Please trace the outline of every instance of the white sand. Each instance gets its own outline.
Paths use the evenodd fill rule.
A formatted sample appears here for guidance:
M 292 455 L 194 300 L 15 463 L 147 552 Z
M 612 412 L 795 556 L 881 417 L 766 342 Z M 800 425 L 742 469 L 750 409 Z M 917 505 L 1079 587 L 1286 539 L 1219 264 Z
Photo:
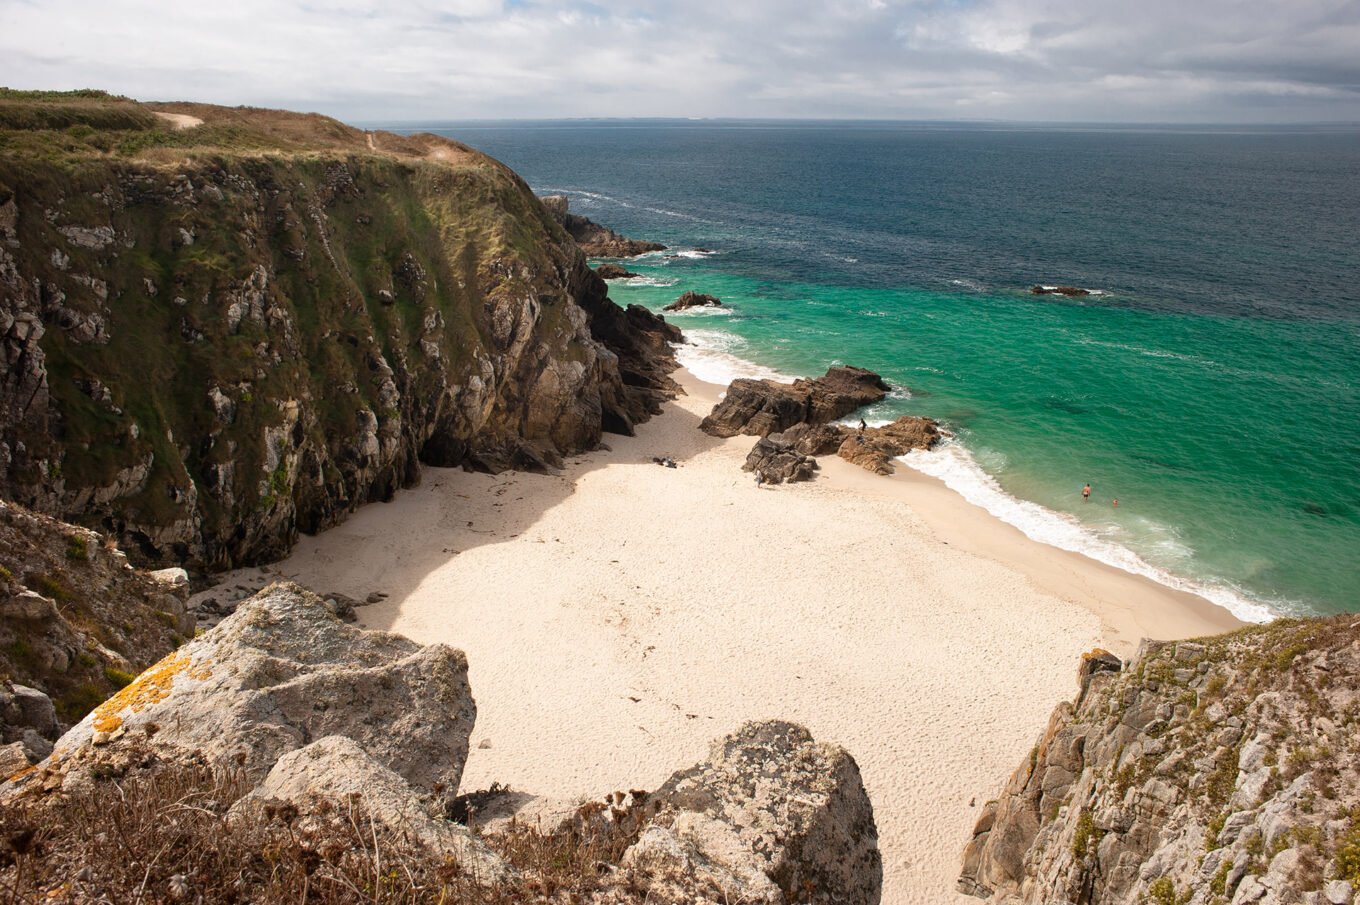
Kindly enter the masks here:
M 364 510 L 321 537 L 306 538 L 277 571 L 321 592 L 390 593 L 388 601 L 359 611 L 363 624 L 465 649 L 479 712 L 463 788 L 502 784 L 555 797 L 596 796 L 615 789 L 654 788 L 674 770 L 702 759 L 708 742 L 750 719 L 785 718 L 805 723 L 818 739 L 843 745 L 856 757 L 875 808 L 885 863 L 885 904 L 969 902 L 953 892 L 960 856 L 982 803 L 993 796 L 1032 746 L 1056 703 L 1074 695 L 1078 656 L 1101 643 L 1127 655 L 1141 633 L 1169 637 L 1230 629 L 1235 620 L 1208 604 L 1077 556 L 1038 545 L 909 468 L 892 479 L 874 477 L 832 457 L 815 483 L 760 489 L 739 469 L 752 438 L 715 441 L 696 430 L 715 389 L 684 377 L 692 392 L 632 438 L 607 437 L 614 450 L 581 457 L 560 476 L 484 475 L 430 468 L 422 486 Z M 653 455 L 671 455 L 681 466 L 671 470 L 650 463 Z

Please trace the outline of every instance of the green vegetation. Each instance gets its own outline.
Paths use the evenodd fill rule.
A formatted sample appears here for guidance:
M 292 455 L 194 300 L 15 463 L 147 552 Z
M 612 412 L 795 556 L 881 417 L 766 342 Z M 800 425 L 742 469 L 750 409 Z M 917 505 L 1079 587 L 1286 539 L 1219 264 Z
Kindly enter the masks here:
M 1340 839 L 1335 856 L 1336 872 L 1337 878 L 1349 881 L 1354 885 L 1360 886 L 1360 822 L 1353 814 L 1350 824 Z
M 70 601 L 71 593 L 67 587 L 56 578 L 46 575 L 38 575 L 33 582 L 36 590 L 55 601 L 60 603 Z
M 85 537 L 81 535 L 71 535 L 67 537 L 66 558 L 76 561 L 85 561 L 89 559 L 89 551 L 87 541 Z
M 1168 877 L 1159 877 L 1148 886 L 1148 892 L 1145 901 L 1151 905 L 1185 905 L 1189 902 L 1192 895 L 1191 891 L 1187 889 L 1184 893 L 1178 895 L 1173 881 Z
M 1105 833 L 1097 828 L 1089 811 L 1083 809 L 1078 819 L 1072 842 L 1072 854 L 1078 859 L 1083 859 L 1094 852 L 1104 834 Z
M 103 671 L 105 677 L 115 689 L 121 689 L 125 687 L 135 680 L 137 675 L 110 666 L 106 666 Z

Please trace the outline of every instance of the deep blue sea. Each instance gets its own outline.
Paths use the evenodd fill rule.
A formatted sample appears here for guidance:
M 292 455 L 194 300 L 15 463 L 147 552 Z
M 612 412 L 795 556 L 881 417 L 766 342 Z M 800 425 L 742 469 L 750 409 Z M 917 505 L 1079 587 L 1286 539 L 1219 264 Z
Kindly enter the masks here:
M 614 121 L 402 124 L 454 137 L 511 165 L 540 193 L 569 194 L 573 210 L 630 235 L 665 242 L 671 250 L 627 262 L 642 277 L 610 285 L 614 300 L 657 308 L 689 289 L 720 296 L 730 311 L 673 317 L 694 343 L 682 358 L 699 376 L 719 381 L 750 374 L 811 375 L 841 361 L 877 370 L 900 389 L 871 413 L 871 421 L 913 412 L 941 419 L 956 435 L 950 445 L 905 460 L 1035 537 L 1203 594 L 1243 615 L 1360 611 L 1360 132 L 1349 130 L 1051 128 L 933 124 Z M 1032 284 L 1066 284 L 1097 291 L 1084 299 L 1032 295 Z M 1091 503 L 1079 496 L 1084 482 L 1094 486 Z

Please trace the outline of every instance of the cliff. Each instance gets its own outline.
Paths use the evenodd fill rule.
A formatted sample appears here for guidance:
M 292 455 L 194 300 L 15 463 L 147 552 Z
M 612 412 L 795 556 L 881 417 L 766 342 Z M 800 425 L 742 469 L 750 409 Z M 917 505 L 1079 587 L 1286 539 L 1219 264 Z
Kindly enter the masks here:
M 1 92 L 0 97 L 0 495 L 51 515 L 109 532 L 138 560 L 217 569 L 275 559 L 290 547 L 299 531 L 315 532 L 417 480 L 420 463 L 490 469 L 551 467 L 563 454 L 593 448 L 604 431 L 630 433 L 671 391 L 669 346 L 679 333 L 641 309 L 618 309 L 574 242 L 513 171 L 465 146 L 431 135 L 370 134 L 320 116 L 189 104 L 147 105 L 87 92 L 70 95 Z
M 1206 905 L 1256 903 L 1352 905 L 1360 879 L 1360 617 L 1283 621 L 1197 641 L 1146 644 L 1122 672 L 1118 659 L 1099 651 L 1084 660 L 1079 698 L 1057 708 L 1037 746 L 1011 777 L 999 800 L 987 803 L 965 854 L 960 889 L 997 903 Z

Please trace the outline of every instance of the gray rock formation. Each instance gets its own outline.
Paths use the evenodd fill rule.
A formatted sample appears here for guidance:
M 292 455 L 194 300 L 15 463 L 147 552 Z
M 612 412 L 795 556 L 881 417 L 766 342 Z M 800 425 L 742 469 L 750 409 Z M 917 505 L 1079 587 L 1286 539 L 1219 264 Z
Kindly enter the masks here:
M 276 801 L 286 801 L 308 812 L 324 808 L 326 803 L 345 803 L 358 799 L 367 815 L 382 827 L 416 845 L 437 859 L 452 858 L 463 873 L 469 873 L 486 885 L 504 882 L 510 874 L 504 862 L 467 828 L 431 813 L 440 809 L 348 736 L 328 736 L 280 757 L 263 781 L 233 805 L 231 817 Z
M 1110 905 L 1241 905 L 1326 905 L 1351 902 L 1360 883 L 1360 617 L 1278 622 L 1208 639 L 1170 643 L 1146 642 L 1126 671 L 1114 672 L 1113 658 L 1098 651 L 1083 663 L 1077 700 L 1058 707 L 1030 757 L 1016 770 L 998 800 L 986 804 L 964 855 L 960 889 L 995 903 Z
M 734 901 L 780 905 L 797 902 L 845 905 L 871 905 L 881 899 L 882 867 L 872 809 L 855 762 L 842 748 L 816 743 L 804 727 L 776 721 L 749 724 L 713 744 L 708 761 L 674 774 L 646 803 L 654 815 L 622 859 L 622 866 L 633 873 L 632 883 L 644 885 L 648 902 Z
M 283 755 L 325 736 L 344 735 L 421 793 L 452 794 L 458 787 L 476 711 L 467 682 L 467 663 L 462 653 L 442 645 L 420 646 L 398 635 L 350 628 L 332 614 L 321 599 L 293 584 L 274 583 L 212 630 L 175 651 L 100 706 L 58 741 L 54 752 L 37 773 L 41 781 L 83 782 L 96 763 L 117 759 L 122 751 L 159 751 L 169 758 L 200 757 L 210 762 L 237 763 L 253 776 L 263 777 Z
M 830 368 L 824 376 L 812 380 L 800 378 L 792 384 L 783 384 L 770 380 L 737 379 L 731 383 L 724 397 L 701 423 L 701 429 L 713 436 L 725 438 L 742 434 L 762 437 L 786 430 L 803 421 L 816 426 L 836 420 L 865 405 L 880 401 L 886 396 L 889 388 L 879 375 L 861 368 L 843 366 Z
M 598 276 L 605 280 L 609 280 L 630 278 L 638 275 L 614 263 L 604 262 L 595 267 L 595 271 Z

